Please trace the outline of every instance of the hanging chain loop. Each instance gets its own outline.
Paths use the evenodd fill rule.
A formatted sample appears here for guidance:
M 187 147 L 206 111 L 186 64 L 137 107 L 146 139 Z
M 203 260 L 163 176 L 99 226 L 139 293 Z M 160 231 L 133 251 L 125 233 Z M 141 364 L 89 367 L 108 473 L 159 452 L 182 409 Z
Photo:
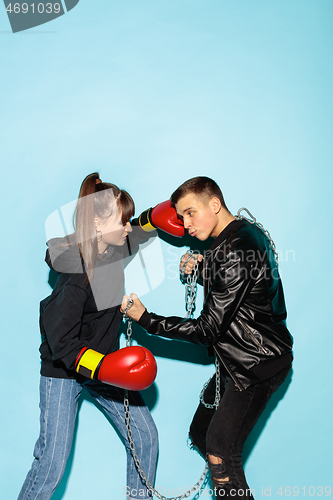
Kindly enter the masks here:
M 213 404 L 206 403 L 204 400 L 204 393 L 213 377 L 210 378 L 204 385 L 200 394 L 200 402 L 207 408 L 216 410 L 218 408 L 220 401 L 220 363 L 218 358 L 215 354 L 216 379 L 216 383 L 215 398 Z
M 124 402 L 125 414 L 125 419 L 127 430 L 130 447 L 134 461 L 140 476 L 144 484 L 146 485 L 148 492 L 155 496 L 160 500 L 182 500 L 189 497 L 193 493 L 198 490 L 205 478 L 208 470 L 208 465 L 206 464 L 205 468 L 197 483 L 188 490 L 183 494 L 176 497 L 167 497 L 163 495 L 153 487 L 153 486 L 148 480 L 145 473 L 142 468 L 141 464 L 136 451 L 131 429 L 130 420 L 129 401 L 128 396 L 128 392 L 129 391 L 125 390 Z

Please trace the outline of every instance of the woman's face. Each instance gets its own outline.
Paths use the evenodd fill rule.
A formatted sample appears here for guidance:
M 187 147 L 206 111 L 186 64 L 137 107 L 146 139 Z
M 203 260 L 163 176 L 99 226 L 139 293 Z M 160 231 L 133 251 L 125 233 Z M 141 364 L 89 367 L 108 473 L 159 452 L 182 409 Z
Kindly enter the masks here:
M 102 237 L 100 242 L 98 242 L 99 250 L 100 253 L 103 252 L 108 245 L 121 246 L 125 243 L 128 233 L 132 231 L 130 222 L 123 223 L 121 217 L 122 214 L 118 211 L 117 212 L 104 221 L 99 223 L 96 229 L 102 231 Z

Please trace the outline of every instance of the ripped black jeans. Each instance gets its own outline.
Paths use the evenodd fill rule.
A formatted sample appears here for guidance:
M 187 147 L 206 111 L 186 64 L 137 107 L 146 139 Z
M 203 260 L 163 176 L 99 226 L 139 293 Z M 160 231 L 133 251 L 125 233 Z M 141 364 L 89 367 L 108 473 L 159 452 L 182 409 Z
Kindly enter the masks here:
M 256 384 L 243 391 L 236 390 L 234 383 L 229 377 L 221 377 L 221 399 L 217 410 L 205 408 L 200 402 L 190 427 L 190 437 L 193 443 L 208 461 L 216 498 L 231 498 L 235 500 L 254 500 L 254 493 L 248 486 L 243 469 L 241 455 L 246 440 L 263 411 L 271 396 L 287 377 L 290 367 L 287 367 L 275 376 L 265 381 Z M 212 404 L 215 396 L 215 375 L 207 387 L 204 398 L 205 402 Z

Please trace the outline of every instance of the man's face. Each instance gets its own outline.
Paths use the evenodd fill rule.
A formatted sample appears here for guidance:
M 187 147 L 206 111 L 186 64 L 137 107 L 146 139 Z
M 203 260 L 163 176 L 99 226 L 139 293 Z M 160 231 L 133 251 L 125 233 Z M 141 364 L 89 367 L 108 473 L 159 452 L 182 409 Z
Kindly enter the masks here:
M 197 238 L 203 242 L 211 236 L 216 237 L 220 232 L 218 228 L 219 224 L 217 213 L 219 212 L 220 206 L 216 198 L 209 199 L 204 197 L 199 196 L 193 193 L 189 193 L 180 199 L 176 205 L 176 209 L 177 213 L 183 221 L 185 229 L 187 229 L 190 235 Z

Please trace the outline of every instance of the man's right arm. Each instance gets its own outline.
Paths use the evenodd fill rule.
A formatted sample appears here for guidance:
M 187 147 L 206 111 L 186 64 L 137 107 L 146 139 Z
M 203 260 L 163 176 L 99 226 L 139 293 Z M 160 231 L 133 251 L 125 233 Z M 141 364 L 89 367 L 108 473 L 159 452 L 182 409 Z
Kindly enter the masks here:
M 200 316 L 196 319 L 185 319 L 175 316 L 167 317 L 161 316 L 145 311 L 138 320 L 139 325 L 146 329 L 148 333 L 164 337 L 209 345 L 213 345 L 217 343 L 222 335 L 227 331 L 239 308 L 250 291 L 254 283 L 249 269 L 247 263 L 237 259 L 233 259 L 224 264 L 220 271 L 220 275 L 216 277 L 206 298 L 204 306 Z M 131 315 L 131 309 L 128 314 Z

